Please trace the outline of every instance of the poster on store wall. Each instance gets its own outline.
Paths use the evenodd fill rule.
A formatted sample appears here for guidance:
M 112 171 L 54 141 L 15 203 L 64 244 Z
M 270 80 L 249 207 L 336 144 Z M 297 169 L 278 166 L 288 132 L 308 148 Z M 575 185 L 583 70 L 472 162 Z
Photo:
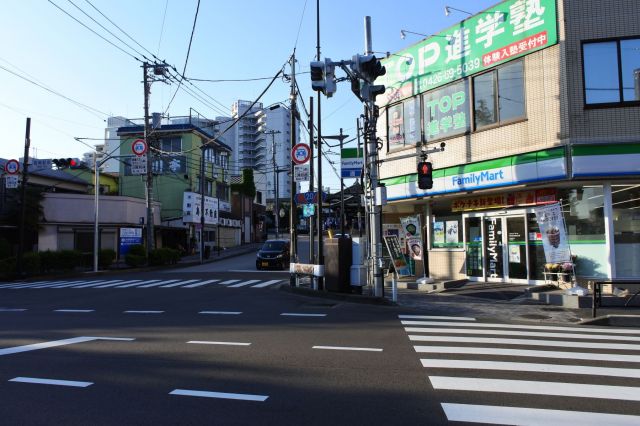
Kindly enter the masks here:
M 409 248 L 409 254 L 413 260 L 422 260 L 423 252 L 422 244 L 422 240 L 416 237 L 412 237 L 407 239 L 407 244 Z
M 410 271 L 409 266 L 405 257 L 401 249 L 400 241 L 398 237 L 394 235 L 388 235 L 383 237 L 386 246 L 396 271 L 399 276 L 405 276 L 410 275 Z
M 420 216 L 410 216 L 408 217 L 404 217 L 400 218 L 401 224 L 406 238 L 412 237 L 416 237 L 421 238 L 420 227 Z
M 546 261 L 547 263 L 571 262 L 571 252 L 566 233 L 563 214 L 559 203 L 536 207 L 534 210 L 541 234 Z
M 445 239 L 447 244 L 456 244 L 459 242 L 458 227 L 458 221 L 446 221 L 446 234 Z
M 434 222 L 433 223 L 433 240 L 434 246 L 437 245 L 444 245 L 445 241 L 445 223 L 441 221 L 436 221 Z

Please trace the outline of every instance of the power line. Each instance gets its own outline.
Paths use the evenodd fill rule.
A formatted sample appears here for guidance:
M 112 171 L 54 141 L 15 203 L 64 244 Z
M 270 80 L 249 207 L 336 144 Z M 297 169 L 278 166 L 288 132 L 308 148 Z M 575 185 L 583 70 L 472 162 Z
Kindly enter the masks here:
M 165 1 L 165 5 L 162 22 L 160 35 L 159 39 L 157 53 L 155 54 L 159 54 L 160 47 L 163 35 L 166 15 L 169 0 L 167 0 Z

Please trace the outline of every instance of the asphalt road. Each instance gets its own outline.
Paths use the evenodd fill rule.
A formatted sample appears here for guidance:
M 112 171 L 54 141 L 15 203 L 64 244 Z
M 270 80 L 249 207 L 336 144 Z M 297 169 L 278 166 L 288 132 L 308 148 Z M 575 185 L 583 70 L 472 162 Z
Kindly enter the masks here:
M 300 296 L 276 290 L 279 282 L 288 280 L 287 273 L 252 271 L 253 254 L 206 265 L 211 270 L 192 268 L 0 286 L 0 416 L 3 424 L 231 424 L 379 425 L 446 424 L 451 421 L 503 424 L 640 424 L 640 330 L 546 325 L 511 322 L 484 322 L 461 316 L 442 317 L 407 308 L 354 304 Z

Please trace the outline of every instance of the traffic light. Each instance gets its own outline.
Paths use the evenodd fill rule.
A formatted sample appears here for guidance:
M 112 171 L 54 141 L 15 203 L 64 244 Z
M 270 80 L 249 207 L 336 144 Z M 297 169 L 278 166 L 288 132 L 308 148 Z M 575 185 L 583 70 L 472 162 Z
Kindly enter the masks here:
M 432 171 L 433 173 L 432 162 L 419 162 L 417 166 L 418 176 L 418 185 L 419 189 L 431 189 L 433 186 Z
M 335 65 L 332 65 L 330 58 L 325 58 L 325 61 L 312 61 L 310 64 L 311 71 L 312 89 L 323 93 L 326 97 L 331 97 L 336 90 L 335 69 Z
M 386 89 L 384 85 L 375 85 L 373 84 L 377 78 L 386 74 L 386 69 L 374 55 L 353 55 L 351 68 L 357 78 L 356 80 L 352 80 L 352 91 L 362 100 L 375 101 L 376 96 L 384 93 Z M 362 78 L 363 82 L 358 81 Z
M 61 158 L 57 159 L 53 159 L 52 161 L 56 168 L 60 170 L 62 169 L 69 168 L 76 168 L 80 166 L 80 162 L 76 159 L 72 158 Z

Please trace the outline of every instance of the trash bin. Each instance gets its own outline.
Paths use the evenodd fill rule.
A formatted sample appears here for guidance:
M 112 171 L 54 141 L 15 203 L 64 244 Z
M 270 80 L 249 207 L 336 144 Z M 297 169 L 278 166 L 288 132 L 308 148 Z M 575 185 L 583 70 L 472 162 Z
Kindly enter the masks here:
M 324 243 L 325 275 L 325 287 L 327 291 L 347 293 L 351 293 L 351 277 L 352 255 L 352 242 L 351 237 L 346 237 L 326 239 Z
M 204 249 L 204 257 L 205 259 L 209 259 L 211 252 L 211 247 L 208 245 L 206 245 Z

